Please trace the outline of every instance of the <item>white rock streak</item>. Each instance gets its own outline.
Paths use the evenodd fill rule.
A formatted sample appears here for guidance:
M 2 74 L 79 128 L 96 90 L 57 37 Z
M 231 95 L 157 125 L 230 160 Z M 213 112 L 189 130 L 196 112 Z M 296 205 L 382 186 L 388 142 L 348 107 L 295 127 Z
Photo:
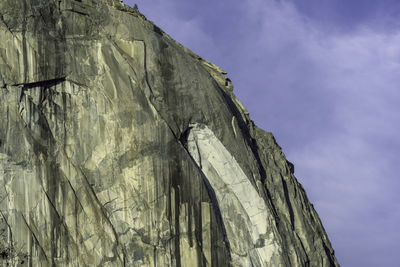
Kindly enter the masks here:
M 269 262 L 273 254 L 279 250 L 279 246 L 270 237 L 268 227 L 268 211 L 265 203 L 247 177 L 235 159 L 214 134 L 207 126 L 196 124 L 192 124 L 188 139 L 188 151 L 202 170 L 213 189 L 216 195 L 232 251 L 236 255 L 232 255 L 240 266 L 252 266 L 255 260 L 262 263 Z M 233 243 L 232 240 L 238 241 Z

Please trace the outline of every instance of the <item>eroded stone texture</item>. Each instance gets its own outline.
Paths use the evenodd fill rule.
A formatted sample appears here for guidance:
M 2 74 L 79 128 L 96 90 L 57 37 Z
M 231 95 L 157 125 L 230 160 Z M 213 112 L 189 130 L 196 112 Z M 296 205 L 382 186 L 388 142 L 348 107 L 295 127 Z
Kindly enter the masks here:
M 177 43 L 137 11 L 115 0 L 1 0 L 0 5 L 0 255 L 0 262 L 13 266 L 329 266 L 338 266 L 331 246 L 319 219 L 301 186 L 294 177 L 292 164 L 288 162 L 271 134 L 258 129 L 250 119 L 247 111 L 232 93 L 233 87 L 225 72 Z

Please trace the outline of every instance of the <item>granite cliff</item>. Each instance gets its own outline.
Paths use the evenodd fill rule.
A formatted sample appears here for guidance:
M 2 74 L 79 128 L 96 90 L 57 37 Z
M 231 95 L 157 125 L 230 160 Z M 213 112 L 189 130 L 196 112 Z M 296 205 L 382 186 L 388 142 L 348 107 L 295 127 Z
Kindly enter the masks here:
M 196 55 L 176 42 L 136 10 L 115 0 L 0 0 L 0 263 L 9 266 L 284 266 L 338 266 L 333 250 L 317 214 L 294 175 L 294 167 L 285 157 L 272 134 L 257 128 L 250 119 L 247 111 L 234 95 L 231 82 L 220 68 Z

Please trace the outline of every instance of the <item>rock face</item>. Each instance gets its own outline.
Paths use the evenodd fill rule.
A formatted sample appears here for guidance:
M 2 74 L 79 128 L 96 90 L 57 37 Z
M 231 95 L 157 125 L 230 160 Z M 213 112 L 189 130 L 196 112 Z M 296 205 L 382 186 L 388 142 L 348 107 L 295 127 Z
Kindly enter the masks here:
M 0 0 L 0 261 L 11 266 L 296 266 L 338 266 L 334 253 L 319 218 L 293 174 L 293 165 L 287 160 L 271 134 L 256 127 L 245 109 L 232 93 L 232 86 L 224 71 L 181 46 L 134 9 L 112 0 Z

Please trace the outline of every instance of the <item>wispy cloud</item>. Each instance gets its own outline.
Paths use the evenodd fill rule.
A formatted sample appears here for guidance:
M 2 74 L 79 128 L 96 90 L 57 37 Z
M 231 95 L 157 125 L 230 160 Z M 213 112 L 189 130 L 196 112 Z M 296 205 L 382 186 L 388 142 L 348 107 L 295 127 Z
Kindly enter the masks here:
M 400 183 L 397 178 L 400 171 L 398 156 L 400 145 L 398 136 L 400 117 L 398 105 L 400 98 L 400 46 L 400 32 L 380 32 L 372 28 L 358 28 L 346 33 L 328 32 L 323 28 L 304 17 L 288 2 L 272 3 L 252 2 L 253 18 L 259 16 L 259 37 L 256 42 L 258 55 L 267 63 L 256 67 L 261 77 L 268 77 L 261 82 L 252 104 L 261 108 L 255 110 L 255 118 L 264 128 L 283 133 L 282 139 L 278 133 L 277 140 L 281 140 L 289 158 L 296 163 L 297 175 L 314 201 L 337 251 L 339 259 L 347 266 L 395 266 L 397 261 L 388 251 L 395 255 L 397 249 L 395 240 L 400 237 L 396 226 L 400 221 L 400 212 L 397 193 Z M 276 93 L 271 90 L 281 91 Z

